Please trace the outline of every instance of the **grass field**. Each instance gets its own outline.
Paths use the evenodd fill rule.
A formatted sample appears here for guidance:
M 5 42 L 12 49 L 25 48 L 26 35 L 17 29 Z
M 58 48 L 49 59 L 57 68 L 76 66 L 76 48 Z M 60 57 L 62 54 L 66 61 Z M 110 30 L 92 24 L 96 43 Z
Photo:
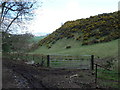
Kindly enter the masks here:
M 99 79 L 101 79 L 97 81 L 104 86 L 110 86 L 116 88 L 120 88 L 119 83 L 119 77 L 118 72 L 114 71 L 110 71 L 101 69 L 98 69 L 98 73 L 97 74 Z
M 91 45 L 86 46 L 82 46 L 81 43 L 71 39 L 66 39 L 68 40 L 64 39 L 59 40 L 57 43 L 56 43 L 52 45 L 53 46 L 49 49 L 45 46 L 40 47 L 34 51 L 30 53 L 41 54 L 53 54 L 57 55 L 55 54 L 66 55 L 95 55 L 96 59 L 98 57 L 103 58 L 112 56 L 113 57 L 118 55 L 118 43 L 119 39 L 108 42 L 102 43 Z M 68 46 L 68 45 L 72 47 L 68 49 L 64 48 L 67 46 Z

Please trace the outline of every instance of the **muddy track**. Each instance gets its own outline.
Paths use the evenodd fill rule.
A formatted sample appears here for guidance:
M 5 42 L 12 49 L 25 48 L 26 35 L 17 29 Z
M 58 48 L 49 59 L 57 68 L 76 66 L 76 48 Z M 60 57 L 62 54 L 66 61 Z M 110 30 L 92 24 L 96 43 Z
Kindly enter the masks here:
M 12 70 L 14 71 L 21 75 L 23 76 L 21 77 L 24 77 L 27 81 L 29 83 L 29 87 L 32 88 L 45 88 L 45 87 L 42 83 L 42 81 L 37 80 L 39 79 L 34 78 L 34 76 L 32 74 L 23 72 L 19 70 L 20 71 L 16 70 Z
M 91 74 L 91 71 L 87 70 L 82 70 L 74 69 L 76 70 L 60 69 L 56 69 L 44 67 L 37 67 L 34 65 L 27 65 L 24 61 L 18 60 L 13 60 L 3 59 L 3 88 L 12 88 L 10 87 L 17 88 L 23 88 L 40 89 L 57 88 L 57 89 L 62 88 L 96 88 L 95 80 L 94 75 Z M 9 84 L 12 83 L 14 84 Z
M 46 88 L 42 83 L 42 81 L 34 77 L 34 76 L 39 74 L 35 69 L 34 71 L 32 67 L 25 67 L 25 65 L 23 63 L 19 64 L 14 62 L 10 60 L 7 60 L 3 59 L 6 61 L 3 61 L 3 65 L 8 68 L 11 69 L 15 74 L 16 72 L 18 76 L 19 75 L 23 77 L 25 79 L 26 79 L 27 82 L 29 86 L 27 87 L 32 88 Z
M 77 82 L 76 82 L 75 78 L 76 80 L 78 76 L 76 77 L 77 76 L 70 78 L 70 77 L 74 75 L 76 75 L 76 74 L 81 72 L 82 76 L 79 77 L 81 77 L 86 76 L 82 74 L 84 73 L 78 70 L 73 70 L 59 69 L 55 69 L 39 67 L 35 67 L 34 65 L 28 65 L 23 62 L 24 61 L 20 61 L 10 60 L 4 59 L 3 62 L 3 67 L 5 67 L 11 70 L 12 72 L 18 74 L 15 76 L 19 76 L 18 79 L 18 83 L 20 88 L 20 86 L 25 86 L 21 88 L 29 88 L 27 87 L 32 88 L 44 88 L 42 89 L 51 88 L 82 88 L 80 87 L 85 88 L 83 87 L 87 88 L 87 87 L 91 88 L 91 86 L 87 84 L 85 84 L 86 82 L 93 83 L 94 78 L 92 81 L 89 82 L 87 79 L 85 83 L 81 83 L 82 82 L 81 80 L 83 79 L 81 79 Z M 27 86 L 21 85 L 19 84 L 23 84 L 22 82 L 25 81 L 26 81 L 27 85 L 26 83 Z M 9 76 L 11 77 L 14 75 Z M 23 80 L 20 79 L 23 78 Z M 79 82 L 80 82 L 79 85 L 78 82 Z M 19 82 L 21 81 L 21 83 Z

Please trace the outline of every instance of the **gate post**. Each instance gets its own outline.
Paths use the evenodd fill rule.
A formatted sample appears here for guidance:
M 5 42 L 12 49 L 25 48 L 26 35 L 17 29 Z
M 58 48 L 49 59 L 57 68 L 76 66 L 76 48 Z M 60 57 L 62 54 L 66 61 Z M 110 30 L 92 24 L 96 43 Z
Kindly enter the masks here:
M 97 64 L 95 64 L 95 83 L 97 83 Z
M 91 70 L 94 70 L 94 55 L 91 55 Z
M 32 55 L 33 57 L 33 62 L 34 60 L 34 54 Z
M 51 66 L 50 65 L 50 57 L 51 56 L 47 55 L 47 67 Z

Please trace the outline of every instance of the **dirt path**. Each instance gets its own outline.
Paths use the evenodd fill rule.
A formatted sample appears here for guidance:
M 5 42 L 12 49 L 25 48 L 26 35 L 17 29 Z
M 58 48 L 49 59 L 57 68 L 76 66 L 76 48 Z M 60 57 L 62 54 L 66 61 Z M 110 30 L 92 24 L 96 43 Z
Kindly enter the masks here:
M 46 68 L 40 67 L 36 67 L 33 65 L 28 65 L 23 62 L 25 61 L 18 61 L 13 60 L 3 59 L 3 88 L 44 88 L 42 89 L 49 88 L 95 88 L 96 86 L 94 82 L 94 77 L 89 70 L 77 70 L 59 69 Z

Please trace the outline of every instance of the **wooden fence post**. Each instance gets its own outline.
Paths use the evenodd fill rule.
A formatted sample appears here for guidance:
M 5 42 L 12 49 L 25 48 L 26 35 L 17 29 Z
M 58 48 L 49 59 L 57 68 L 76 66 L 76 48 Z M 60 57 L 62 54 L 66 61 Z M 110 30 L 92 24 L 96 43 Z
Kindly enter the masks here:
M 51 66 L 50 65 L 50 57 L 51 56 L 47 55 L 47 67 Z
M 15 56 L 16 58 L 15 57 L 16 61 L 18 56 L 18 51 Z
M 91 70 L 94 70 L 94 55 L 91 55 Z
M 34 54 L 32 55 L 33 57 L 33 62 L 34 60 Z
M 25 54 L 25 58 L 26 62 L 28 60 L 27 56 L 28 58 L 28 54 Z
M 17 58 L 19 61 L 19 52 Z
M 95 64 L 95 68 L 96 66 L 95 71 L 95 83 L 97 83 L 97 64 Z
M 41 59 L 42 59 L 43 62 L 43 55 Z

